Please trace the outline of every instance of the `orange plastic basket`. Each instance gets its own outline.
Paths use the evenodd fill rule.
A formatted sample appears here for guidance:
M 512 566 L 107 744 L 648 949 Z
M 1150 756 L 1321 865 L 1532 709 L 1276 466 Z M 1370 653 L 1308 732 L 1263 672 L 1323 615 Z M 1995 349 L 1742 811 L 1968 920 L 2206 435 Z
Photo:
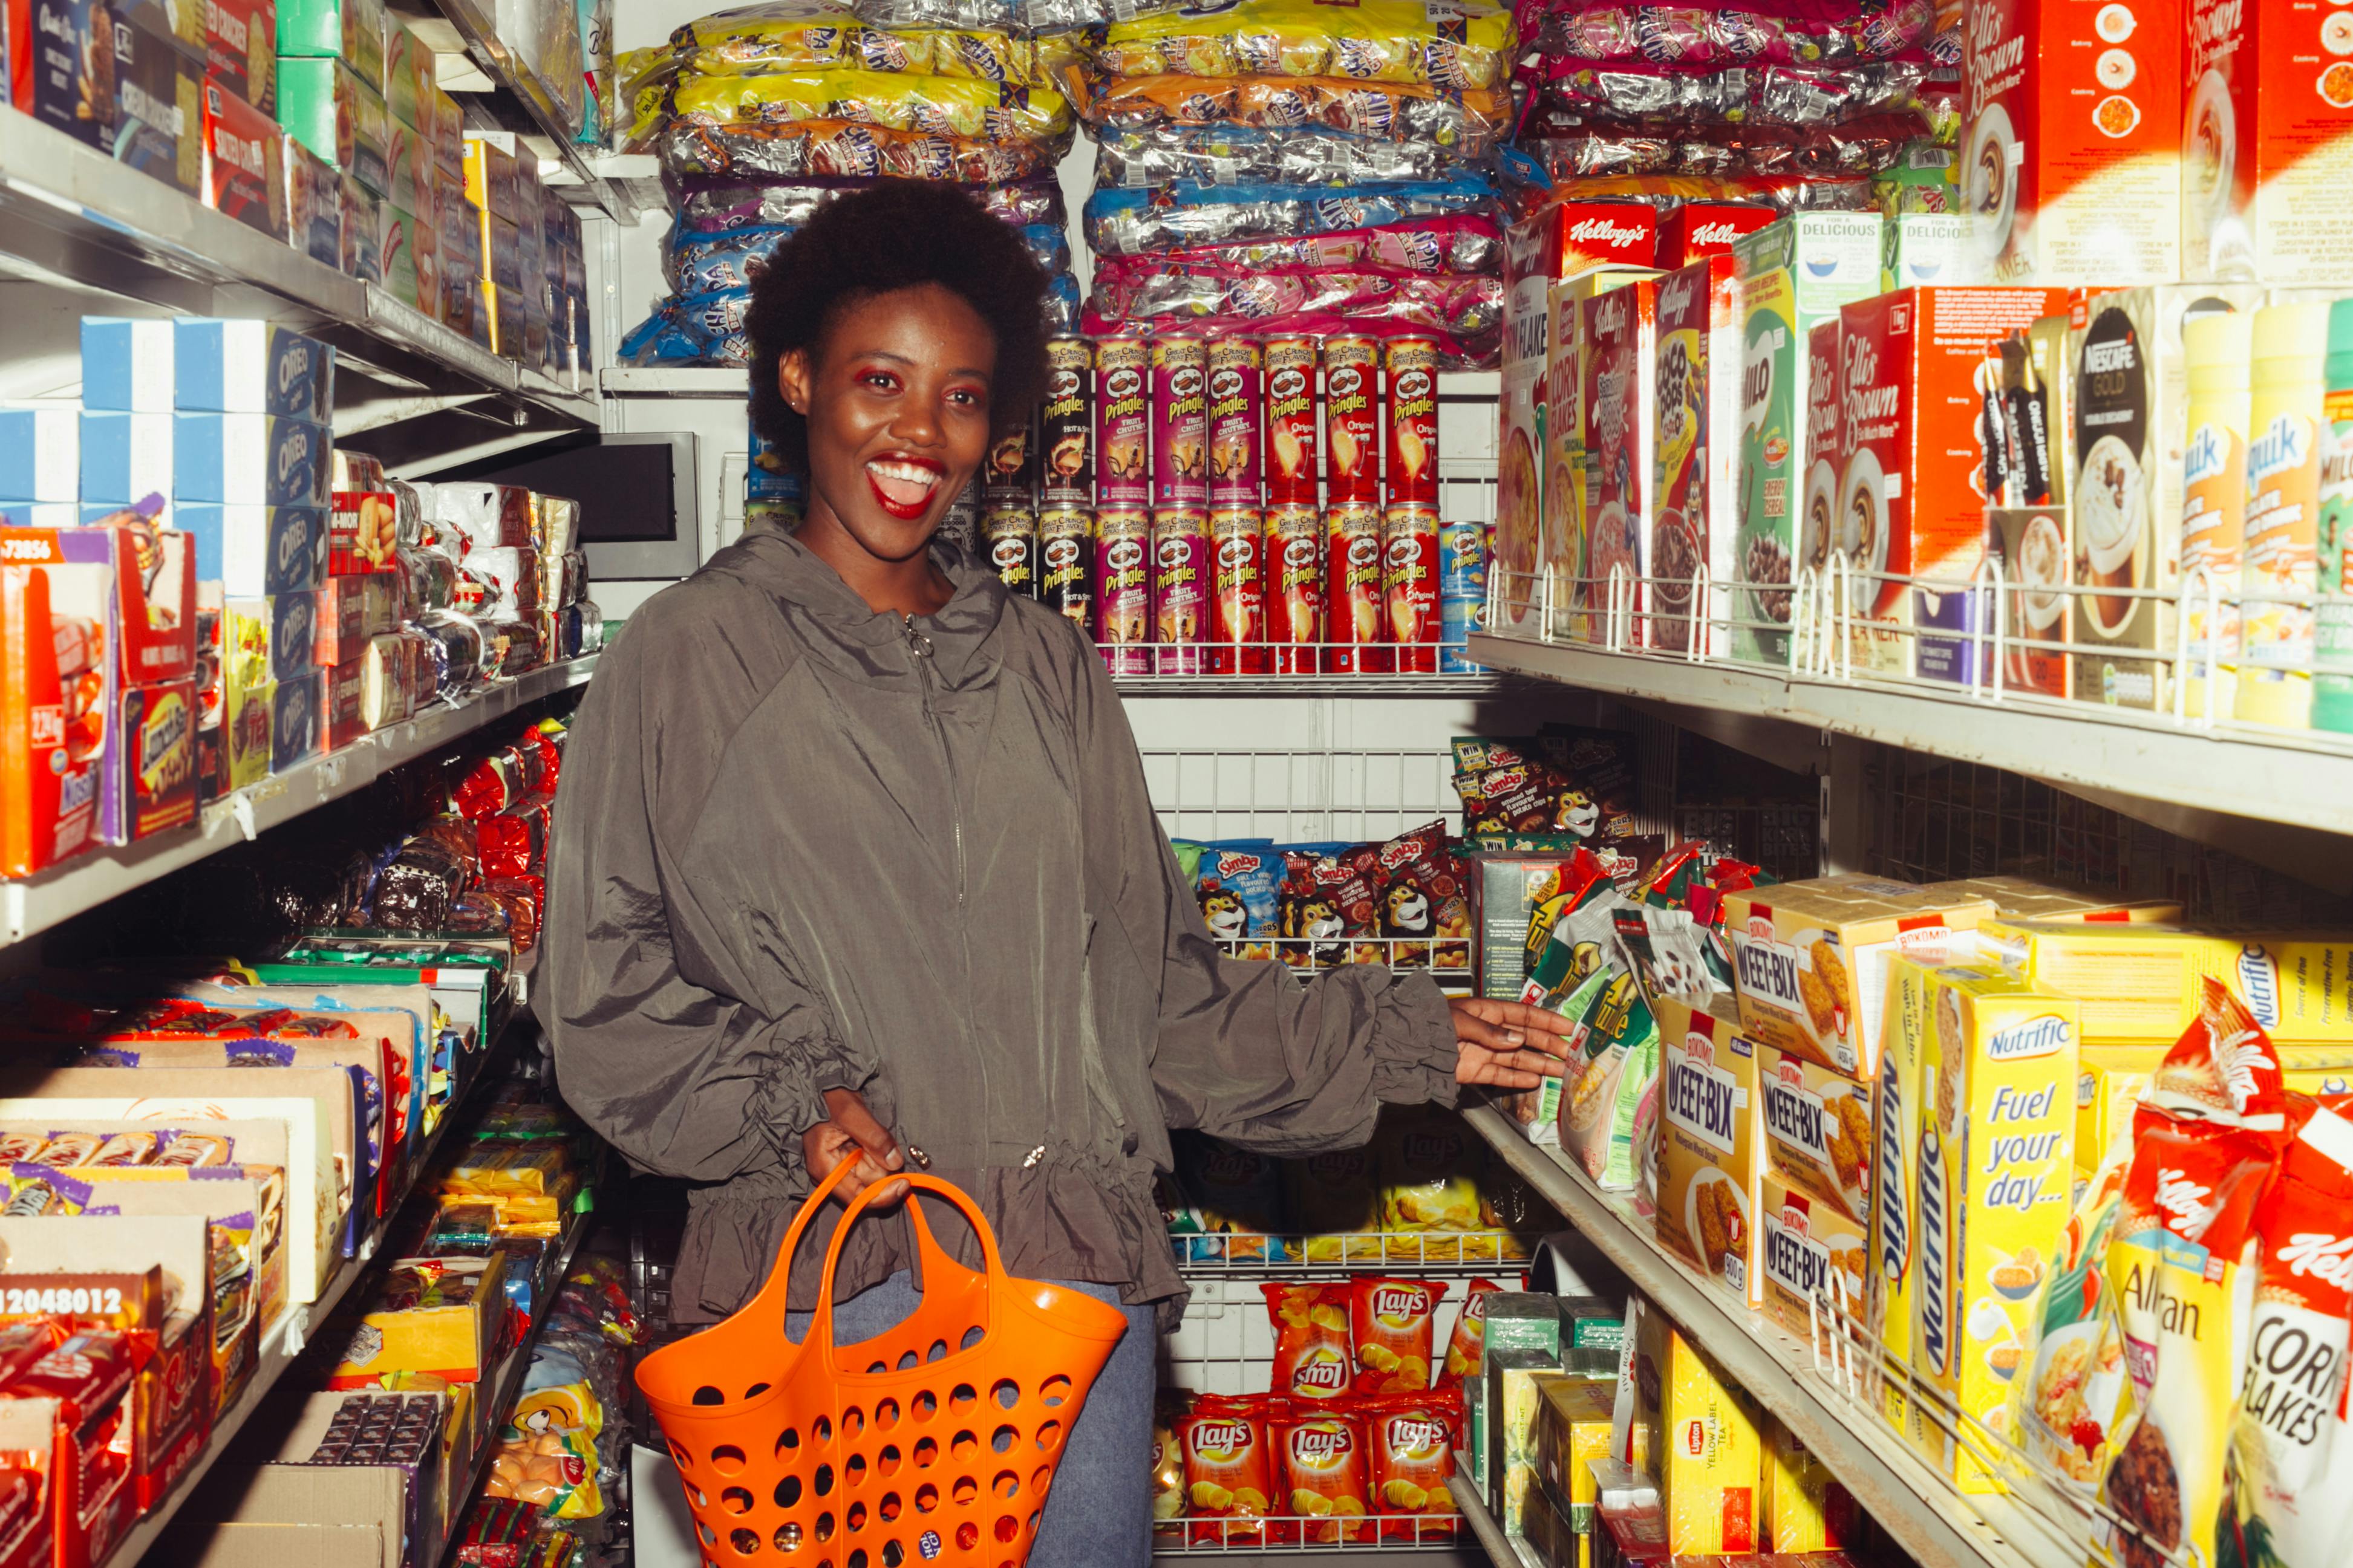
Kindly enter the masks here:
M 992 1231 L 969 1198 L 949 1182 L 916 1173 L 897 1178 L 957 1205 L 979 1236 L 985 1271 L 965 1268 L 940 1249 L 913 1197 L 905 1204 L 920 1258 L 921 1305 L 905 1321 L 878 1338 L 843 1348 L 833 1344 L 834 1276 L 845 1236 L 875 1198 L 871 1188 L 849 1205 L 830 1241 L 811 1328 L 798 1346 L 786 1337 L 787 1276 L 800 1237 L 854 1163 L 843 1162 L 799 1209 L 761 1292 L 732 1318 L 644 1358 L 636 1374 L 678 1468 L 707 1568 L 890 1568 L 937 1560 L 1011 1568 L 1025 1564 L 1066 1438 L 1090 1388 L 1127 1325 L 1120 1310 L 1078 1291 L 1007 1275 Z

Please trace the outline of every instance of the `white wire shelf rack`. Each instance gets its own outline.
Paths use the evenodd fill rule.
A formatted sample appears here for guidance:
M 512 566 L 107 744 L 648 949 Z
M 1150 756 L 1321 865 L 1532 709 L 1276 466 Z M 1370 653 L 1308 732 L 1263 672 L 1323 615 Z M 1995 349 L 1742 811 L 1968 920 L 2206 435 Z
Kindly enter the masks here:
M 1243 1232 L 1198 1234 L 1169 1233 L 1180 1273 L 1195 1279 L 1296 1279 L 1354 1273 L 1396 1273 L 1431 1278 L 1517 1277 L 1529 1260 L 1528 1239 L 1506 1231 L 1410 1234 L 1378 1232 L 1268 1235 Z
M 1155 1557 L 1211 1556 L 1322 1556 L 1327 1554 L 1421 1553 L 1468 1547 L 1475 1537 L 1457 1513 L 1440 1512 L 1417 1515 L 1376 1515 L 1342 1519 L 1311 1515 L 1266 1515 L 1253 1520 L 1188 1518 L 1155 1526 L 1153 1552 Z M 1520 1558 L 1495 1558 L 1497 1563 L 1516 1565 Z

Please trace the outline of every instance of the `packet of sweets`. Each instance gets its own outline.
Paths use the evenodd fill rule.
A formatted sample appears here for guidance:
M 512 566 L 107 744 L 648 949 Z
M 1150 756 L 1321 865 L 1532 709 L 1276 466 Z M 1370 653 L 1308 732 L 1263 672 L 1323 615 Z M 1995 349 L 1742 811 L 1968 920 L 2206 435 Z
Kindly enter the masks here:
M 1280 1531 L 1266 1524 L 1276 1480 L 1269 1436 L 1271 1400 L 1263 1394 L 1236 1398 L 1204 1398 L 1174 1426 L 1183 1460 L 1189 1542 L 1194 1544 L 1262 1545 L 1275 1543 Z
M 1340 1284 L 1287 1284 L 1270 1282 L 1261 1284 L 1277 1340 L 1270 1384 L 1275 1395 L 1317 1401 L 1339 1398 L 1348 1393 L 1356 1373 L 1350 1344 L 1348 1288 Z
M 1356 1366 L 1351 1392 L 1359 1395 L 1426 1392 L 1430 1387 L 1434 1343 L 1434 1317 L 1444 1289 L 1433 1281 L 1366 1276 L 1348 1282 L 1349 1324 Z
M 1371 1491 L 1364 1426 L 1347 1401 L 1335 1405 L 1295 1410 L 1275 1434 L 1283 1466 L 1284 1500 L 1288 1512 L 1299 1516 L 1303 1541 L 1316 1545 L 1371 1542 L 1374 1529 L 1368 1518 Z
M 1457 1387 L 1482 1376 L 1486 1297 L 1503 1289 L 1496 1281 L 1479 1278 L 1472 1281 L 1453 1325 L 1442 1363 L 1439 1368 L 1434 1386 L 1440 1389 Z
M 1365 1421 L 1375 1509 L 1380 1516 L 1380 1539 L 1391 1542 L 1432 1542 L 1453 1539 L 1457 1510 L 1446 1483 L 1453 1472 L 1453 1449 L 1461 1421 L 1461 1394 L 1456 1391 L 1428 1391 L 1369 1398 L 1357 1402 Z

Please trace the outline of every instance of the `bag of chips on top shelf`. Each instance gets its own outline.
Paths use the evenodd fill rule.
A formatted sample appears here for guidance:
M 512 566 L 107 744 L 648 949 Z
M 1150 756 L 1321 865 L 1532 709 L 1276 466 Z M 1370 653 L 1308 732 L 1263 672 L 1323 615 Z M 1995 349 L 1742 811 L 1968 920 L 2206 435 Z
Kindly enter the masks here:
M 1514 122 L 1515 111 L 1510 93 L 1492 89 L 1445 93 L 1423 84 L 1368 83 L 1331 79 L 1266 77 L 1210 78 L 1173 75 L 1113 79 L 1091 86 L 1082 109 L 1090 124 L 1209 124 L 1224 122 L 1269 127 L 1319 125 L 1362 137 L 1426 143 L 1456 152 L 1465 161 L 1483 158 Z
M 1213 77 L 1249 74 L 1428 83 L 1459 89 L 1496 87 L 1507 79 L 1515 39 L 1513 19 L 1505 8 L 1479 0 L 1452 0 L 1441 8 L 1419 0 L 1365 0 L 1338 11 L 1312 0 L 1243 0 L 1240 5 L 1169 12 L 1110 26 L 1092 48 L 1096 64 L 1107 75 L 1144 76 L 1166 73 Z
M 1780 0 L 1769 6 L 1667 6 L 1630 4 L 1624 0 L 1525 7 L 1520 30 L 1537 54 L 1593 61 L 1646 61 L 1693 68 L 1767 63 L 1840 64 L 1892 58 L 1933 45 L 1937 9 L 1929 0 L 1898 0 L 1886 5 Z
M 1351 1344 L 1348 1286 L 1339 1283 L 1261 1283 L 1276 1340 L 1269 1387 L 1276 1395 L 1294 1399 L 1318 1401 L 1336 1399 L 1348 1394 L 1356 1373 Z
M 749 365 L 753 347 L 742 326 L 752 299 L 749 289 L 731 289 L 661 301 L 651 315 L 624 337 L 618 350 L 623 362 L 633 364 L 691 363 Z
M 1357 184 L 1441 180 L 1461 159 L 1435 144 L 1365 139 L 1317 126 L 1277 129 L 1229 124 L 1194 126 L 1161 125 L 1103 128 L 1098 134 L 1094 183 L 1098 187 L 1145 188 L 1184 179 L 1213 184 Z
M 682 79 L 670 95 L 671 112 L 679 121 L 696 124 L 785 123 L 816 121 L 840 121 L 905 132 L 955 136 L 1002 143 L 1046 141 L 1070 130 L 1073 122 L 1069 100 L 1052 89 L 1019 87 L 969 79 L 898 76 L 888 73 L 846 69 Z
M 1342 268 L 1244 268 L 1229 266 L 1155 265 L 1150 257 L 1124 258 L 1142 265 L 1098 272 L 1097 289 L 1089 302 L 1090 322 L 1241 325 L 1259 331 L 1295 330 L 1289 324 L 1309 318 L 1385 323 L 1393 331 L 1421 331 L 1468 342 L 1495 332 L 1501 326 L 1504 285 L 1496 277 L 1427 277 Z
M 709 233 L 767 225 L 793 227 L 805 224 L 819 205 L 845 191 L 864 188 L 857 184 L 744 182 L 733 179 L 707 180 L 681 178 L 672 188 L 679 233 Z M 987 210 L 1006 221 L 1020 225 L 1039 224 L 1067 228 L 1067 212 L 1058 183 L 1050 175 L 1042 179 L 1026 179 L 972 191 Z
M 772 0 L 766 4 L 702 18 L 677 29 L 671 44 L 689 71 L 708 75 L 844 67 L 896 74 L 957 76 L 1029 86 L 1049 86 L 1084 58 L 1078 39 L 1063 35 L 1035 37 L 980 29 L 925 28 L 885 29 L 863 25 L 848 6 L 827 0 Z
M 1218 245 L 1166 249 L 1130 263 L 1126 258 L 1104 258 L 1098 269 L 1158 264 L 1176 266 L 1209 265 L 1245 268 L 1292 267 L 1365 267 L 1414 274 L 1493 274 L 1501 271 L 1502 237 L 1495 220 L 1483 216 L 1465 215 L 1412 220 L 1396 225 L 1300 237 L 1277 237 Z
M 1557 182 L 1619 175 L 1759 176 L 1768 178 L 1802 178 L 1815 174 L 1868 176 L 1890 166 L 1928 129 L 1925 117 L 1905 112 L 1877 113 L 1827 125 L 1694 124 L 1673 121 L 1592 121 L 1546 104 L 1532 115 L 1519 148 Z
M 1563 111 L 1588 116 L 1724 123 L 1831 124 L 1864 114 L 1899 112 L 1923 115 L 1923 135 L 1957 129 L 1958 80 L 1945 79 L 1922 59 L 1844 68 L 1779 66 L 1690 73 L 1648 65 L 1604 66 L 1557 60 L 1535 93 L 1538 101 Z
M 1335 188 L 1279 185 L 1214 186 L 1182 181 L 1150 192 L 1097 189 L 1086 202 L 1082 225 L 1088 244 L 1101 256 L 1132 255 L 1169 247 L 1230 243 L 1257 237 L 1363 228 L 1422 217 L 1483 210 L 1494 201 L 1494 188 L 1483 179 L 1460 172 L 1442 181 Z

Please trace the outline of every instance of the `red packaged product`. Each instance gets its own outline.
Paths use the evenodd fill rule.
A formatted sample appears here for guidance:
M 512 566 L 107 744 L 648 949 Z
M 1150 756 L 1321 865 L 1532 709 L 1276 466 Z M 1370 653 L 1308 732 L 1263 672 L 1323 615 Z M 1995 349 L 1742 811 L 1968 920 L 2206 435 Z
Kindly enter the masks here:
M 1454 1324 L 1434 1386 L 1441 1389 L 1458 1387 L 1481 1376 L 1483 1360 L 1483 1336 L 1486 1297 L 1504 1289 L 1493 1280 L 1481 1279 L 1472 1280 Z
M 1103 337 L 1095 347 L 1098 392 L 1095 410 L 1096 507 L 1106 510 L 1149 508 L 1152 491 L 1149 461 L 1149 365 L 1146 341 L 1140 335 Z
M 1277 1396 L 1313 1401 L 1337 1399 L 1346 1394 L 1354 1379 L 1354 1363 L 1350 1349 L 1347 1287 L 1342 1284 L 1283 1284 L 1261 1283 L 1276 1340 L 1270 1387 Z
M 1364 1424 L 1345 1400 L 1324 1408 L 1297 1407 L 1274 1434 L 1282 1462 L 1282 1491 L 1277 1501 L 1284 1511 L 1300 1516 L 1302 1538 L 1314 1544 L 1371 1542 L 1375 1527 L 1368 1519 L 1373 1493 Z
M 1325 639 L 1322 666 L 1325 673 L 1390 673 L 1395 660 L 1388 647 L 1382 585 L 1383 545 L 1380 510 L 1370 500 L 1335 500 L 1326 510 Z
M 1453 1538 L 1457 1510 L 1447 1484 L 1452 1474 L 1455 1440 L 1462 1418 L 1460 1391 L 1427 1391 L 1384 1395 L 1357 1402 L 1365 1421 L 1375 1507 L 1381 1518 L 1381 1539 L 1398 1542 L 1439 1542 Z
M 24 877 L 83 852 L 98 841 L 100 796 L 118 712 L 118 662 L 111 647 L 116 629 L 116 530 L 0 530 L 0 876 Z
M 1313 504 L 1318 500 L 1318 345 L 1313 336 L 1285 335 L 1266 338 L 1263 348 L 1266 402 L 1265 481 L 1269 501 L 1298 501 Z
M 1432 1281 L 1366 1276 L 1349 1281 L 1350 1332 L 1356 1364 L 1351 1392 L 1360 1395 L 1425 1392 L 1430 1387 L 1435 1333 L 1435 1312 L 1444 1288 Z
M 1312 500 L 1277 503 L 1267 510 L 1263 524 L 1265 569 L 1268 581 L 1266 599 L 1266 634 L 1274 674 L 1314 674 L 1319 662 L 1314 646 L 1322 641 L 1324 552 L 1322 515 Z
M 1172 333 L 1155 336 L 1149 345 L 1152 505 L 1156 508 L 1199 508 L 1208 504 L 1207 449 L 1208 446 L 1208 344 L 1204 338 Z
M 1208 348 L 1208 493 L 1212 507 L 1257 508 L 1261 496 L 1261 437 L 1265 416 L 1261 348 L 1256 339 L 1230 334 L 1213 336 Z
M 1415 501 L 1390 504 L 1383 519 L 1382 588 L 1387 636 L 1398 646 L 1393 658 L 1397 670 L 1410 673 L 1435 673 L 1437 647 L 1441 637 L 1439 601 L 1440 530 L 1435 504 Z
M 1769 225 L 1783 215 L 1770 205 L 1709 202 L 1686 202 L 1665 216 L 1660 226 L 1658 267 L 1671 271 L 1707 256 L 1729 256 L 1735 239 Z
M 478 820 L 503 810 L 526 792 L 512 781 L 513 767 L 503 755 L 482 759 L 464 773 L 451 792 L 451 808 L 463 817 Z
M 1254 507 L 1214 508 L 1208 517 L 1210 550 L 1214 574 L 1208 668 L 1213 673 L 1266 674 L 1270 661 L 1266 646 L 1266 590 L 1262 514 Z
M 1378 370 L 1377 343 L 1373 338 L 1349 335 L 1324 338 L 1323 345 L 1326 416 L 1326 500 L 1377 500 L 1379 491 Z
M 202 138 L 203 188 L 207 205 L 282 242 L 288 237 L 283 173 L 283 132 L 278 123 L 216 80 L 204 85 Z
M 1200 1544 L 1274 1544 L 1294 1531 L 1264 1522 L 1273 1511 L 1279 1472 L 1270 1443 L 1270 1416 L 1277 1407 L 1267 1395 L 1254 1395 L 1232 1399 L 1205 1398 L 1174 1426 L 1183 1462 L 1190 1542 Z
M 1388 500 L 1393 504 L 1408 501 L 1436 502 L 1438 455 L 1436 398 L 1439 348 L 1434 337 L 1406 335 L 1388 339 L 1382 351 L 1387 374 L 1381 405 Z
M 544 852 L 544 823 L 543 816 L 526 809 L 513 808 L 473 822 L 475 847 L 485 876 L 504 877 L 527 873 L 541 861 Z

